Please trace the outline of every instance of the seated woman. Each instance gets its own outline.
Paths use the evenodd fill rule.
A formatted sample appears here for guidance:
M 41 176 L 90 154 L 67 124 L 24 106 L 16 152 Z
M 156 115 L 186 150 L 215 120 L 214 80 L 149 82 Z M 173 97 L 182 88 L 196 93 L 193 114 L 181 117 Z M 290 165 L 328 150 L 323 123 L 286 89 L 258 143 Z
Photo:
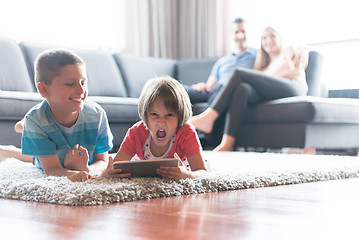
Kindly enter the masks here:
M 308 52 L 303 49 L 296 49 L 292 47 L 284 48 L 282 44 L 282 40 L 278 32 L 271 27 L 267 27 L 264 31 L 261 38 L 261 47 L 257 54 L 254 70 L 241 68 L 236 69 L 228 83 L 224 85 L 209 108 L 202 113 L 191 118 L 189 122 L 193 124 L 195 128 L 206 133 L 210 133 L 217 118 L 222 114 L 226 114 L 226 120 L 223 137 L 221 143 L 213 151 L 232 151 L 234 147 L 236 137 L 240 131 L 242 121 L 244 120 L 248 105 L 257 103 L 286 97 L 306 95 L 308 90 L 306 79 L 305 71 L 308 61 Z

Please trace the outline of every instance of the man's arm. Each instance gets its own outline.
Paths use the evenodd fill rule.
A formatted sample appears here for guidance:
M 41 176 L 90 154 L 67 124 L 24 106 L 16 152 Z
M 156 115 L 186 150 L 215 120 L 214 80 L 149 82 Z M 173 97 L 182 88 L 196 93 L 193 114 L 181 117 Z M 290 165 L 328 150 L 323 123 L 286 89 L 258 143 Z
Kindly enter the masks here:
M 197 91 L 202 92 L 206 91 L 209 92 L 217 83 L 217 79 L 213 77 L 209 77 L 206 83 L 205 82 L 201 82 L 196 84 L 191 85 L 193 86 L 191 87 Z
M 205 91 L 210 92 L 217 83 L 219 79 L 218 78 L 218 73 L 223 63 L 222 63 L 224 58 L 219 58 L 214 64 L 211 70 L 211 72 L 206 82 L 202 82 L 192 85 L 192 88 L 196 90 L 196 91 L 203 92 Z
M 217 83 L 218 81 L 217 79 L 213 77 L 209 77 L 206 83 L 206 91 L 209 92 L 210 92 Z

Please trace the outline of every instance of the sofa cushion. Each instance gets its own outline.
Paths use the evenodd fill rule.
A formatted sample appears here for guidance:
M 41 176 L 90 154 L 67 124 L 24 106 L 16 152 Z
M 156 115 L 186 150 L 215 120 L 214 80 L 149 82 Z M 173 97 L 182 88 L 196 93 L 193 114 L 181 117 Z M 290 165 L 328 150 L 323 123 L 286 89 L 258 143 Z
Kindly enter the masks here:
M 15 120 L 17 121 L 23 118 L 28 111 L 34 106 L 42 101 L 43 97 L 39 94 L 35 92 L 10 91 L 0 91 L 0 113 L 1 111 L 0 118 L 2 120 Z
M 5 91 L 0 91 L 0 102 L 3 104 L 0 104 L 0 120 L 19 120 L 24 117 L 27 112 L 34 106 L 44 100 L 44 99 L 39 93 L 35 92 L 6 91 Z M 139 120 L 138 112 L 137 108 L 138 104 L 138 98 L 114 97 L 90 96 L 87 98 L 100 104 L 105 110 L 107 114 L 108 118 L 110 122 L 116 122 L 133 123 Z
M 139 120 L 138 110 L 138 98 L 132 98 L 120 97 L 122 98 L 114 97 L 89 96 L 88 99 L 89 99 L 96 102 L 102 106 L 106 112 L 109 120 L 109 122 L 126 123 L 134 123 Z
M 111 53 L 102 51 L 89 50 L 79 49 L 73 49 L 67 48 L 77 54 L 85 61 L 87 69 L 88 80 L 89 95 L 102 96 L 111 96 L 126 97 L 127 95 L 125 87 L 121 75 L 114 59 Z M 38 54 L 45 50 L 53 48 L 60 48 L 57 46 L 53 46 L 47 45 L 22 42 L 20 45 L 24 52 L 27 58 L 29 63 L 29 67 L 30 71 L 32 71 L 31 75 L 34 76 L 34 63 L 36 58 Z
M 33 92 L 35 91 L 35 88 L 31 78 L 30 78 L 26 63 L 20 48 L 16 42 L 8 39 L 0 38 L 0 90 L 16 91 Z
M 167 75 L 175 78 L 175 71 L 176 61 L 169 59 L 164 59 L 149 57 L 141 57 L 133 55 L 127 54 L 123 54 L 116 53 L 114 56 L 120 70 L 126 86 L 129 97 L 139 97 L 142 90 L 143 85 L 151 78 L 158 76 Z
M 197 59 L 182 59 L 177 62 L 176 78 L 181 82 L 184 84 L 191 85 L 195 83 L 202 82 L 206 82 L 211 72 L 212 68 L 214 64 L 217 60 L 219 58 L 199 58 Z
M 257 124 L 270 123 L 276 124 L 285 123 L 344 123 L 348 124 L 353 123 L 359 123 L 359 99 L 335 98 L 325 98 L 306 96 L 300 97 L 289 97 L 265 102 L 249 108 L 245 123 Z

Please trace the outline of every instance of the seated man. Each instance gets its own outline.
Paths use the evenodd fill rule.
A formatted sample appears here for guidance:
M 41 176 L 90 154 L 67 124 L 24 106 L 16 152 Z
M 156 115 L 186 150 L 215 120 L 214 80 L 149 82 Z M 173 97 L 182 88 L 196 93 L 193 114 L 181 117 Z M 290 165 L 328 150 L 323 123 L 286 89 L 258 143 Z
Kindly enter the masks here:
M 236 52 L 226 56 L 219 58 L 214 65 L 211 72 L 207 82 L 202 82 L 195 84 L 191 86 L 186 85 L 184 86 L 190 97 L 192 103 L 205 102 L 211 103 L 214 99 L 217 93 L 221 88 L 223 84 L 227 82 L 235 69 L 238 67 L 254 68 L 253 67 L 255 60 L 256 54 L 256 50 L 253 48 L 248 48 L 246 42 L 246 34 L 244 21 L 242 18 L 238 18 L 233 21 L 233 34 L 236 47 Z

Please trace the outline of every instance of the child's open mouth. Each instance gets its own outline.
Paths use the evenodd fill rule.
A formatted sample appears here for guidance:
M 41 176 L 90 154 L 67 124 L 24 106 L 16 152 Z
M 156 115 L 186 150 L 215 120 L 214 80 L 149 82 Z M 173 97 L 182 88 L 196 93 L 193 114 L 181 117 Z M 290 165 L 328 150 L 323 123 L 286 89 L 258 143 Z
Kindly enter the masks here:
M 162 139 L 164 139 L 166 136 L 166 131 L 161 129 L 159 130 L 158 130 L 156 134 L 157 138 Z

